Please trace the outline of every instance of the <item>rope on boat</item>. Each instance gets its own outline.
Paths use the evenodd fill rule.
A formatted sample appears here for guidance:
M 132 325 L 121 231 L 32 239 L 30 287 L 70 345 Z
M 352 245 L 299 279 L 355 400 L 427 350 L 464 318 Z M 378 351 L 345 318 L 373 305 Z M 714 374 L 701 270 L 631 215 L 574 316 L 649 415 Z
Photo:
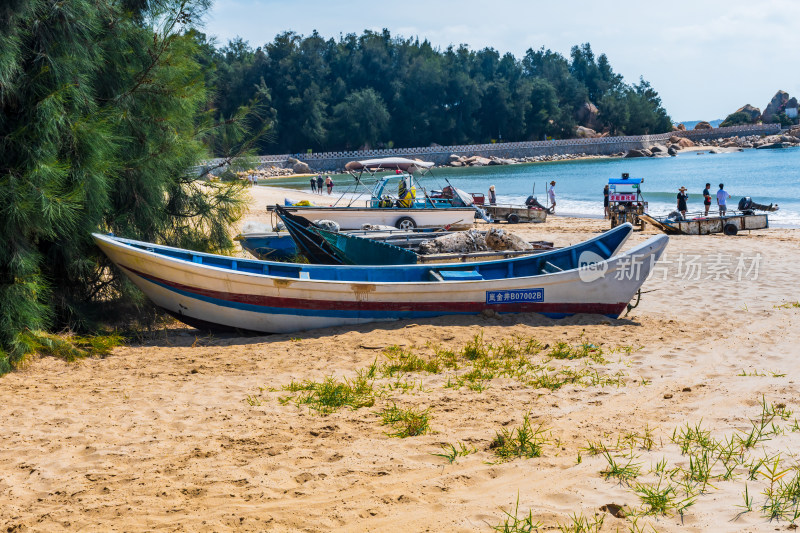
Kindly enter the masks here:
M 642 292 L 641 287 L 636 294 L 636 301 L 632 304 L 628 302 L 626 312 L 621 316 L 626 317 L 630 311 L 638 306 L 641 300 L 641 294 L 645 294 L 659 290 L 660 289 L 654 289 Z

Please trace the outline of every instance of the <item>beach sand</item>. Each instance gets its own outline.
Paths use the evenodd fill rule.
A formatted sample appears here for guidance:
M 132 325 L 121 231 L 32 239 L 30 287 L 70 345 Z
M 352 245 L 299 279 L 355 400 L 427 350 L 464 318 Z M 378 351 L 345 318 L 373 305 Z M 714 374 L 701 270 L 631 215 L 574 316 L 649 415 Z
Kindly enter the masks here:
M 583 315 L 555 321 L 532 313 L 497 317 L 467 316 L 381 323 L 272 336 L 213 336 L 177 325 L 144 344 L 116 348 L 111 356 L 68 363 L 51 357 L 35 358 L 23 369 L 0 378 L 3 414 L 0 420 L 0 530 L 12 531 L 490 531 L 512 514 L 531 515 L 544 532 L 570 522 L 572 514 L 605 521 L 600 531 L 631 531 L 632 522 L 600 509 L 612 503 L 647 512 L 636 491 L 637 483 L 675 487 L 674 505 L 687 496 L 681 482 L 690 462 L 671 437 L 700 423 L 717 440 L 748 433 L 762 413 L 761 398 L 779 414 L 800 409 L 798 352 L 800 308 L 775 306 L 800 300 L 798 230 L 776 229 L 735 236 L 672 237 L 663 264 L 643 288 L 641 304 L 619 320 Z M 472 364 L 462 358 L 460 368 L 376 378 L 375 405 L 321 414 L 289 399 L 299 394 L 280 389 L 294 381 L 355 378 L 358 371 L 387 362 L 386 348 L 393 345 L 422 356 L 431 356 L 435 347 L 459 351 L 477 335 L 493 345 L 513 337 L 532 338 L 549 347 L 531 359 L 539 363 L 561 342 L 602 348 L 605 363 L 583 358 L 549 361 L 550 373 L 569 368 L 606 379 L 566 384 L 552 391 L 513 377 L 498 377 L 449 388 Z M 710 485 L 687 482 L 696 502 L 679 514 L 671 503 L 666 513 L 638 517 L 637 528 L 648 524 L 658 531 L 770 531 L 787 529 L 789 521 L 764 518 L 767 483 L 758 459 L 775 458 L 789 471 L 774 487 L 795 477 L 800 437 L 792 416 L 774 416 L 756 447 L 734 446 L 743 459 L 730 480 L 718 479 L 726 472 L 720 461 L 713 462 Z M 546 431 L 541 456 L 500 462 L 491 444 L 498 432 L 521 427 L 525 416 Z M 513 226 L 525 238 L 574 244 L 606 228 L 606 221 L 550 217 L 545 224 Z M 406 438 L 390 437 L 378 413 L 391 405 L 429 411 L 430 433 Z M 587 450 L 602 440 L 616 464 L 639 466 L 640 476 L 627 482 L 603 477 L 610 461 Z M 303 195 L 256 186 L 249 220 L 265 217 L 263 205 Z M 475 451 L 450 462 L 439 456 L 443 443 Z M 753 499 L 752 511 L 744 513 L 744 485 Z M 652 232 L 636 233 L 625 247 L 647 239 Z M 664 458 L 666 475 L 652 473 Z

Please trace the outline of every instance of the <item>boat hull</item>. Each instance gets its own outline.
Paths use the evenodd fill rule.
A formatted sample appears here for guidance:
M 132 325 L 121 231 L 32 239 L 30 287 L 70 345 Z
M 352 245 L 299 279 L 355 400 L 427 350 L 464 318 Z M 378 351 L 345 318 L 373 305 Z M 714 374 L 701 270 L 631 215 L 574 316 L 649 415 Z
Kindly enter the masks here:
M 398 282 L 362 282 L 293 278 L 236 271 L 169 257 L 131 246 L 107 236 L 95 235 L 95 241 L 108 257 L 159 307 L 190 324 L 202 323 L 267 333 L 288 333 L 325 327 L 354 325 L 387 320 L 422 318 L 456 314 L 476 314 L 486 310 L 502 313 L 534 312 L 557 318 L 578 313 L 619 316 L 650 273 L 652 266 L 667 245 L 668 236 L 660 235 L 626 253 L 590 266 L 541 275 L 487 280 Z M 633 264 L 637 265 L 635 273 L 625 271 Z M 436 264 L 421 267 L 436 271 Z
M 416 227 L 436 227 L 465 228 L 473 225 L 476 211 L 471 208 L 443 208 L 439 209 L 417 208 L 384 208 L 350 207 L 291 206 L 290 206 L 284 208 L 291 213 L 301 216 L 309 220 L 327 219 L 337 222 L 342 230 L 358 230 L 365 224 L 385 225 L 395 227 L 400 227 L 401 221 L 410 218 Z

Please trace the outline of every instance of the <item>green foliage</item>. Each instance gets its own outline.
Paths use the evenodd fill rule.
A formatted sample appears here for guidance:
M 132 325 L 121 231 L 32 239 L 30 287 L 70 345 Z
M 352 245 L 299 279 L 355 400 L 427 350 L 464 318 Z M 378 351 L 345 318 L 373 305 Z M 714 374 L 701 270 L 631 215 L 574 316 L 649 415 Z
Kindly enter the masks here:
M 374 406 L 375 396 L 372 380 L 367 374 L 362 372 L 353 380 L 347 380 L 339 381 L 332 377 L 328 377 L 321 382 L 305 381 L 299 383 L 293 381 L 283 389 L 295 393 L 301 393 L 293 398 L 297 405 L 304 405 L 323 414 L 330 414 L 345 406 L 354 409 Z
M 525 414 L 522 425 L 516 428 L 509 429 L 505 428 L 496 434 L 495 438 L 490 446 L 494 451 L 495 455 L 499 457 L 501 461 L 508 461 L 518 457 L 530 458 L 539 457 L 542 455 L 544 445 L 548 442 L 547 431 L 541 424 L 535 428 L 532 427 L 529 417 L 529 415 Z
M 493 527 L 494 531 L 502 533 L 531 533 L 538 530 L 542 527 L 542 523 L 534 520 L 532 512 L 529 508 L 528 516 L 519 514 L 519 495 L 518 495 L 513 515 L 508 511 L 503 511 L 505 518 L 503 521 Z
M 381 417 L 382 425 L 388 425 L 394 428 L 393 432 L 388 433 L 389 436 L 394 437 L 403 438 L 422 435 L 430 431 L 429 418 L 429 409 L 422 410 L 413 408 L 401 409 L 394 404 L 379 413 Z
M 720 127 L 725 127 L 741 125 L 751 124 L 751 118 L 749 114 L 744 112 L 734 112 L 736 113 L 729 114 L 721 124 L 720 122 Z
M 584 106 L 590 102 L 597 106 L 600 116 L 593 121 L 583 117 L 583 124 L 621 134 L 657 133 L 671 130 L 671 124 L 655 91 L 643 80 L 637 85 L 628 85 L 614 72 L 606 55 L 596 56 L 588 43 L 573 47 L 569 58 L 547 49 L 529 50 L 521 60 L 488 47 L 474 52 L 464 45 L 435 50 L 427 40 L 396 38 L 387 30 L 377 32 L 367 30 L 360 35 L 350 34 L 327 40 L 315 32 L 305 37 L 289 31 L 280 35 L 256 51 L 239 38 L 216 50 L 202 39 L 201 63 L 216 66 L 216 72 L 209 82 L 214 88 L 218 119 L 228 117 L 240 106 L 257 98 L 263 102 L 264 119 L 276 122 L 276 136 L 259 144 L 260 153 L 289 153 L 369 147 L 445 145 L 500 141 L 516 141 L 572 137 Z
M 238 185 L 203 183 L 190 171 L 206 153 L 206 145 L 219 135 L 235 140 L 251 131 L 244 119 L 247 109 L 221 126 L 215 125 L 206 109 L 210 99 L 204 85 L 204 67 L 195 59 L 202 51 L 190 29 L 208 7 L 207 0 L 168 0 L 148 3 L 32 0 L 3 11 L 0 26 L 0 232 L 0 373 L 15 367 L 29 351 L 40 348 L 43 331 L 62 329 L 91 330 L 98 315 L 96 303 L 140 298 L 130 285 L 114 272 L 92 243 L 92 231 L 109 231 L 130 237 L 204 250 L 223 251 L 231 247 L 228 225 L 242 214 L 243 188 Z M 231 141 L 228 148 L 246 149 L 248 145 Z

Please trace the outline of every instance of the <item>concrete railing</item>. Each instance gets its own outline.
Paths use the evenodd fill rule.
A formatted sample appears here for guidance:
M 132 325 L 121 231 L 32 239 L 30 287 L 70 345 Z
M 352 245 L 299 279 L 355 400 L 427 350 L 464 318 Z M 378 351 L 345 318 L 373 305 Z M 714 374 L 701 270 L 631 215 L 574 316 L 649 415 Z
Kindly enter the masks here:
M 348 161 L 389 157 L 398 157 L 421 158 L 439 164 L 447 163 L 451 154 L 470 156 L 474 155 L 486 157 L 515 158 L 555 155 L 582 154 L 591 155 L 609 155 L 633 149 L 646 148 L 658 143 L 663 143 L 673 136 L 685 137 L 694 140 L 741 136 L 775 134 L 780 132 L 780 124 L 766 124 L 762 125 L 747 125 L 701 130 L 679 131 L 650 135 L 571 139 L 544 141 L 534 141 L 471 145 L 437 146 L 406 148 L 295 154 L 266 155 L 255 158 L 264 166 L 285 166 L 288 159 L 293 157 L 305 162 L 314 170 L 325 171 L 341 170 Z M 218 159 L 205 162 L 206 167 L 216 165 L 225 160 Z

